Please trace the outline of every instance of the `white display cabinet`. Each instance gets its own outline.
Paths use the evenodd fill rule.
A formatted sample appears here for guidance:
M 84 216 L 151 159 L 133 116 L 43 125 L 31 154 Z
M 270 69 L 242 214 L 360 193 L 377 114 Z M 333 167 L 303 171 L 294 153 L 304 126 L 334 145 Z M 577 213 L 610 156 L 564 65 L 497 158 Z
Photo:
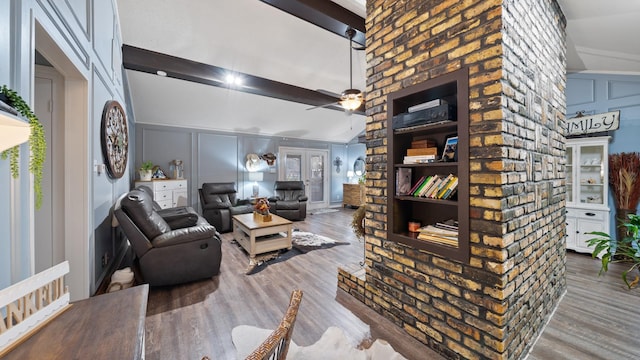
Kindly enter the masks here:
M 586 233 L 597 231 L 609 233 L 608 181 L 608 146 L 610 137 L 592 137 L 567 139 L 566 146 L 566 154 L 567 158 L 566 167 L 566 202 L 567 248 L 579 252 L 590 253 L 594 250 L 587 246 L 586 240 L 595 237 Z

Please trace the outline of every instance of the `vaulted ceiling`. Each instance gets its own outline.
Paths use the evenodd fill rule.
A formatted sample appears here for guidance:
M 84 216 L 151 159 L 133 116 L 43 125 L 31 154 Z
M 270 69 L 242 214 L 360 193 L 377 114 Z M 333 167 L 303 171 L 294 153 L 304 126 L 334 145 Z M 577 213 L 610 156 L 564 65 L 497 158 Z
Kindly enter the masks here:
M 199 0 L 118 0 L 118 8 L 125 51 L 125 67 L 133 54 L 142 55 L 148 50 L 157 68 L 127 70 L 135 121 L 141 123 L 298 138 L 347 143 L 364 130 L 365 117 L 362 112 L 347 116 L 339 107 L 307 109 L 313 106 L 334 101 L 327 93 L 339 93 L 349 87 L 349 42 L 340 31 L 333 32 L 287 13 L 275 6 L 310 8 L 327 0 L 231 0 L 221 1 Z M 558 0 L 567 17 L 567 71 L 579 71 L 640 73 L 640 48 L 632 37 L 639 34 L 640 1 L 616 0 Z M 353 88 L 365 90 L 365 52 L 353 50 Z M 365 17 L 365 0 L 333 0 L 349 16 Z M 245 91 L 239 91 L 220 83 L 224 69 L 236 72 L 245 77 Z M 276 92 L 287 92 L 298 89 L 296 97 L 285 100 L 259 95 L 265 86 L 275 85 Z M 198 68 L 197 79 L 182 75 Z M 178 68 L 161 68 L 176 59 Z M 156 69 L 165 71 L 170 75 L 163 77 L 155 74 Z M 330 12 L 329 17 L 341 17 L 343 24 L 349 20 Z

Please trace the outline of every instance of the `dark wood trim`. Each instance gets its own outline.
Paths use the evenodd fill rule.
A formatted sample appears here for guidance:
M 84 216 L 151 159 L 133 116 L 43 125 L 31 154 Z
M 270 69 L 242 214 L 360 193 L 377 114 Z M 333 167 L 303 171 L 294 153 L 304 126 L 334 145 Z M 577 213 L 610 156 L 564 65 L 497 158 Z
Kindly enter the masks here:
M 331 1 L 323 0 L 260 0 L 263 2 L 322 28 L 338 35 L 346 38 L 345 34 L 348 27 L 355 29 L 356 33 L 353 39 L 354 42 L 365 47 L 365 35 L 366 31 L 364 18 L 342 7 Z
M 168 77 L 214 86 L 228 88 L 239 91 L 315 106 L 321 106 L 337 102 L 338 98 L 316 91 L 248 74 L 230 70 L 220 67 L 173 56 L 124 44 L 122 48 L 123 54 L 123 64 L 125 69 L 139 71 L 155 75 L 160 70 L 166 72 Z M 231 87 L 225 81 L 226 75 L 230 73 L 237 74 L 243 78 L 243 85 L 238 87 Z M 344 111 L 342 107 L 334 105 L 324 107 L 329 109 Z M 355 112 L 364 115 L 363 111 Z
M 387 95 L 387 195 L 387 239 L 468 264 L 470 256 L 469 232 L 469 103 L 468 68 L 463 68 L 447 74 L 398 90 Z M 395 196 L 395 172 L 398 167 L 408 167 L 432 173 L 445 173 L 450 171 L 446 167 L 455 167 L 459 181 L 456 201 L 422 199 L 408 196 Z M 457 106 L 457 122 L 431 125 L 427 130 L 408 131 L 398 134 L 394 132 L 391 121 L 394 116 L 407 111 L 408 106 L 438 98 L 451 98 Z M 424 205 L 429 203 L 438 204 L 438 210 L 449 212 L 448 207 L 455 207 L 459 227 L 457 248 L 419 240 L 416 234 L 404 230 L 408 221 L 420 214 L 433 220 Z M 458 134 L 458 162 L 417 164 L 409 166 L 402 164 L 402 159 L 406 151 L 408 138 L 414 134 L 424 135 L 428 131 L 439 142 L 439 146 L 443 147 L 445 138 L 449 135 Z

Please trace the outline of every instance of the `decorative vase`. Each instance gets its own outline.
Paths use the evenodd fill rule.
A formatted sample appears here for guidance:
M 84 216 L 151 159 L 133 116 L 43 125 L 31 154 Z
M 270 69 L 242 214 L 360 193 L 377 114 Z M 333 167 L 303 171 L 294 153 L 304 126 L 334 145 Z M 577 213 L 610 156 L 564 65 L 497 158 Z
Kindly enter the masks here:
M 616 239 L 619 241 L 628 236 L 627 228 L 621 225 L 628 219 L 628 214 L 636 214 L 636 209 L 616 209 Z
M 140 180 L 141 181 L 151 181 L 152 175 L 152 170 L 139 170 Z

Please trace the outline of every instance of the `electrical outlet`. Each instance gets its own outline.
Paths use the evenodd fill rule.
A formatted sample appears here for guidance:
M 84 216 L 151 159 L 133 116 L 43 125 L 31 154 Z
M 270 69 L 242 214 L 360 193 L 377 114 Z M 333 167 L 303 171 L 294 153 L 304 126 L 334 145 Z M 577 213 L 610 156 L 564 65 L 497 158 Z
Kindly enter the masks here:
M 109 255 L 106 251 L 102 257 L 102 267 L 104 267 L 108 264 L 109 260 Z

